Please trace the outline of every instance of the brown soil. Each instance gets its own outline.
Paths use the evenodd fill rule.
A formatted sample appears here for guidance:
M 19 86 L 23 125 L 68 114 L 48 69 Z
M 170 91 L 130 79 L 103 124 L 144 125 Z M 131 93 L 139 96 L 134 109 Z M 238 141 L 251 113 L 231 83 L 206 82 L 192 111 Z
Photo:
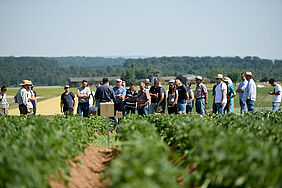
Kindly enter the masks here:
M 101 176 L 104 170 L 108 165 L 110 161 L 114 159 L 117 155 L 117 149 L 114 147 L 97 147 L 91 144 L 85 151 L 83 155 L 76 157 L 76 160 L 81 160 L 82 164 L 71 161 L 70 175 L 70 179 L 68 179 L 68 183 L 70 188 L 94 188 L 92 187 L 99 188 L 103 188 L 107 187 L 107 179 L 101 179 Z M 65 188 L 64 183 L 52 181 L 51 180 L 50 184 L 52 188 Z

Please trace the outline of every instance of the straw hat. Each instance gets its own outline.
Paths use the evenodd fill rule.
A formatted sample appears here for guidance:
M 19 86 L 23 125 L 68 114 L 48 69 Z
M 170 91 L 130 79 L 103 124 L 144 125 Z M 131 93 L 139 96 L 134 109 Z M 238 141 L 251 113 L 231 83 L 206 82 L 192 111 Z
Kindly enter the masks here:
M 32 82 L 28 80 L 23 80 L 21 84 L 20 83 L 21 86 L 28 85 L 32 85 Z
M 219 79 L 223 79 L 223 75 L 222 74 L 218 74 L 216 78 Z
M 198 80 L 202 80 L 202 76 L 196 76 L 196 78 L 194 79 Z
M 229 79 L 229 77 L 224 77 L 223 80 L 225 82 L 229 82 L 230 77 Z
M 253 78 L 253 76 L 252 72 L 247 72 L 246 71 L 245 76 L 252 76 Z
M 145 79 L 145 83 L 150 83 L 150 80 L 149 79 Z

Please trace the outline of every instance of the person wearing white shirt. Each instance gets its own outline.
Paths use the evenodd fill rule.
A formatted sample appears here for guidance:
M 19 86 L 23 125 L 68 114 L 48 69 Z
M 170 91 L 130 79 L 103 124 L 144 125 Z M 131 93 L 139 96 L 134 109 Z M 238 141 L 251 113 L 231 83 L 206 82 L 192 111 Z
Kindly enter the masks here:
M 241 90 L 244 92 L 243 97 L 243 101 L 247 101 L 246 102 L 248 108 L 248 112 L 254 112 L 254 108 L 256 99 L 256 85 L 253 79 L 253 76 L 251 72 L 246 72 L 245 75 L 248 82 L 247 86 L 246 86 L 245 90 Z
M 224 114 L 224 109 L 227 103 L 227 86 L 223 81 L 223 76 L 222 74 L 218 74 L 218 76 L 216 78 L 217 82 L 217 86 L 215 88 L 215 96 L 214 98 L 216 106 L 216 112 L 218 112 L 220 114 Z
M 274 87 L 274 91 L 273 92 L 269 92 L 270 95 L 273 95 L 273 112 L 277 112 L 279 109 L 279 108 L 281 101 L 281 97 L 282 93 L 281 95 L 282 90 L 281 85 L 278 84 L 275 79 L 270 79 L 269 82 L 270 85 Z

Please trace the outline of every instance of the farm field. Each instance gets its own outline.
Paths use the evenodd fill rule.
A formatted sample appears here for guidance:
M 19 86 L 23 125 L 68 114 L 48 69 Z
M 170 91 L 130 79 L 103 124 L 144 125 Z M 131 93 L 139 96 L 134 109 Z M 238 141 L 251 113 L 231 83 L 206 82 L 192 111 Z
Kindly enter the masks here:
M 105 149 L 106 119 L 98 117 L 88 118 L 53 116 L 46 117 L 42 116 L 8 116 L 0 117 L 0 174 L 0 187 L 46 187 L 50 184 L 54 187 L 68 185 L 72 186 L 77 185 L 77 172 L 86 177 L 78 176 L 85 181 L 82 185 L 98 185 L 102 187 L 246 187 L 281 187 L 282 169 L 282 113 L 262 112 L 242 115 L 238 114 L 212 115 L 201 116 L 196 114 L 188 115 L 150 115 L 143 117 L 136 115 L 131 115 L 124 117 L 116 129 L 110 120 L 111 142 L 111 147 Z M 97 177 L 97 170 L 100 181 L 96 180 L 87 184 L 87 177 Z M 99 168 L 95 170 L 94 166 L 89 166 L 89 163 L 95 163 Z M 102 144 L 103 148 L 96 148 Z M 112 146 L 118 147 L 115 150 Z M 87 172 L 82 172 L 83 168 Z M 99 166 L 103 163 L 104 167 Z M 89 154 L 93 156 L 89 158 Z

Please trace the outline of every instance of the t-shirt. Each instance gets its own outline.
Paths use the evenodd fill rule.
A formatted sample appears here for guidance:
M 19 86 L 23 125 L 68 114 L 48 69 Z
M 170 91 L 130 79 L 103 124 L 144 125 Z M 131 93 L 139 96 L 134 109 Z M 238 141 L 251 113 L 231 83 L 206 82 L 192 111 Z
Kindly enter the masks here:
M 132 92 L 130 89 L 127 89 L 126 94 L 126 98 L 133 99 L 135 99 L 136 101 L 137 97 L 137 90 L 136 92 L 133 88 Z M 126 101 L 125 104 L 131 106 L 135 107 L 136 106 L 136 102 L 130 102 Z
M 172 105 L 175 101 L 176 96 L 178 95 L 178 91 L 176 90 L 174 95 L 168 93 L 168 105 Z
M 227 85 L 223 82 L 219 83 L 221 84 L 216 85 L 215 90 L 215 103 L 221 103 L 223 95 L 223 93 L 224 89 L 227 93 Z M 225 95 L 225 98 L 223 100 L 224 103 L 227 103 L 227 95 Z
M 108 102 L 112 101 L 116 98 L 115 95 L 115 94 L 112 87 L 111 87 L 106 84 L 99 86 L 96 91 L 95 98 L 95 99 L 100 101 L 101 102 Z
M 161 95 L 163 92 L 164 96 L 164 97 L 161 103 L 159 104 L 161 105 L 165 105 L 166 103 L 166 89 L 164 87 L 160 87 L 162 88 L 159 88 L 159 91 L 157 103 L 159 102 L 161 98 Z
M 69 92 L 68 94 L 64 92 L 61 96 L 61 100 L 63 101 L 64 107 L 62 108 L 67 109 L 72 109 L 73 107 L 73 101 L 75 98 L 75 96 L 73 92 Z
M 27 91 L 27 98 L 32 98 L 30 97 L 34 96 L 34 94 L 32 90 L 28 90 L 30 91 Z M 33 105 L 31 101 L 28 101 L 27 104 L 28 108 L 33 108 Z
M 159 92 L 160 88 L 155 88 L 153 85 L 150 89 L 149 93 L 154 94 L 160 93 Z M 158 99 L 158 98 L 151 97 L 151 103 L 157 103 Z
M 239 91 L 237 90 L 242 89 L 242 91 L 243 92 L 239 93 L 239 99 L 242 100 L 243 99 L 244 91 L 247 86 L 248 82 L 249 81 L 245 80 L 241 82 L 240 83 L 236 91 Z
M 187 87 L 185 85 L 181 85 L 181 86 L 177 88 L 178 94 L 178 99 L 177 103 L 181 103 L 182 104 L 186 103 L 186 99 L 187 101 L 186 97 L 186 93 L 188 93 Z
M 278 84 L 277 84 L 274 89 L 274 92 L 277 93 L 280 91 L 280 95 L 273 95 L 273 102 L 281 102 L 281 97 L 282 93 L 281 95 L 282 91 L 281 86 Z
M 7 105 L 6 94 L 2 94 L 4 95 L 0 94 L 0 108 L 4 109 L 5 107 L 6 109 Z
M 86 88 L 78 88 L 77 90 L 77 94 L 79 91 L 80 94 L 85 95 L 90 95 L 91 91 L 88 87 L 84 87 Z M 82 98 L 78 98 L 78 102 L 81 103 L 89 103 L 89 99 Z
M 119 95 L 120 94 L 126 96 L 126 89 L 123 87 L 122 87 L 119 89 L 116 87 L 113 88 L 115 95 Z M 117 102 L 121 102 L 125 100 L 121 100 L 117 98 L 114 100 Z
M 195 93 L 195 98 L 198 99 L 205 98 L 205 94 L 207 93 L 207 87 L 202 83 L 200 83 L 200 84 L 196 86 Z

